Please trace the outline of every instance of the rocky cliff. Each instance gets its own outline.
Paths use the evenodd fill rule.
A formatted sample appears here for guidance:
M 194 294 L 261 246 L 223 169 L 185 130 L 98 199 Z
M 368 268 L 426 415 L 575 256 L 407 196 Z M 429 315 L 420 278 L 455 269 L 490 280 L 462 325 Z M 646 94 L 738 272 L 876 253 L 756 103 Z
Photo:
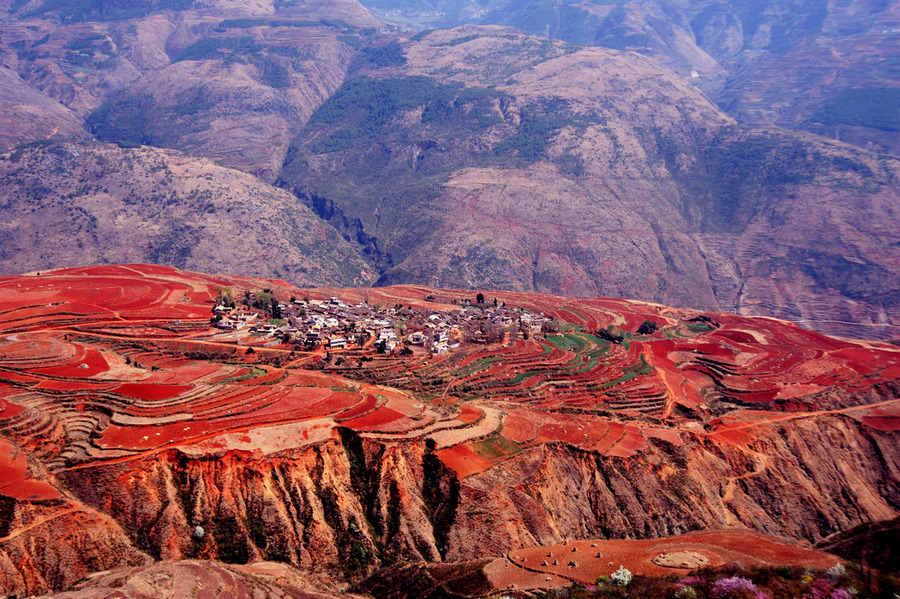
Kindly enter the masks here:
M 507 460 L 502 466 L 460 480 L 434 457 L 423 441 L 387 445 L 360 439 L 350 431 L 322 445 L 263 458 L 238 451 L 196 458 L 174 450 L 143 460 L 71 470 L 60 475 L 66 486 L 91 506 L 107 512 L 133 532 L 136 545 L 159 559 L 212 558 L 241 563 L 261 559 L 285 561 L 301 567 L 355 570 L 402 560 L 462 560 L 492 556 L 514 549 L 584 538 L 655 538 L 701 529 L 739 527 L 816 542 L 833 533 L 867 521 L 888 519 L 900 512 L 900 460 L 896 433 L 878 432 L 837 414 L 768 425 L 746 447 L 720 442 L 699 435 L 680 448 L 661 441 L 631 459 L 602 456 L 560 444 L 535 447 Z
M 117 567 L 150 564 L 151 558 L 134 547 L 133 543 L 121 526 L 110 517 L 69 498 L 40 502 L 17 500 L 0 494 L 0 588 L 4 594 L 15 595 L 33 594 L 53 589 L 69 588 L 90 573 Z

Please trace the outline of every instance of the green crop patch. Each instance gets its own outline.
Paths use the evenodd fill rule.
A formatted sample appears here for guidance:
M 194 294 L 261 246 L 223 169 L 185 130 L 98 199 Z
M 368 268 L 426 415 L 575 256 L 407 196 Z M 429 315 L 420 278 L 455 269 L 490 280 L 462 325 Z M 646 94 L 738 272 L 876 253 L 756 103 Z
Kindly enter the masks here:
M 514 442 L 507 439 L 501 435 L 496 435 L 483 440 L 473 443 L 471 447 L 474 452 L 485 459 L 492 461 L 518 453 L 522 450 L 521 446 Z

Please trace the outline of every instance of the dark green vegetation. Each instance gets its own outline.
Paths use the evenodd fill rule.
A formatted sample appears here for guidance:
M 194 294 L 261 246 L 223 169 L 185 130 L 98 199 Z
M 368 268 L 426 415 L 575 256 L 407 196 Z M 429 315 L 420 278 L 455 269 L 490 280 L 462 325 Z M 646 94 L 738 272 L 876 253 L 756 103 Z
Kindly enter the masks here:
M 186 136 L 203 130 L 204 122 L 191 118 L 211 110 L 215 107 L 203 88 L 188 90 L 181 93 L 177 105 L 171 108 L 158 105 L 150 95 L 142 92 L 124 92 L 114 95 L 96 110 L 87 117 L 87 123 L 94 135 L 103 140 L 135 145 L 136 144 L 163 147 L 178 147 Z M 171 122 L 174 118 L 180 122 L 180 126 L 173 127 Z
M 324 139 L 313 142 L 309 149 L 314 153 L 321 154 L 345 150 L 388 137 L 396 122 L 406 112 L 422 108 L 421 123 L 434 124 L 449 130 L 453 127 L 465 130 L 481 130 L 502 120 L 493 112 L 493 101 L 502 98 L 501 94 L 485 89 L 463 89 L 462 84 L 444 84 L 430 77 L 415 76 L 396 79 L 376 79 L 361 77 L 350 79 L 311 117 L 308 129 L 310 133 L 325 130 L 326 125 L 339 127 Z
M 540 35 L 545 35 L 576 44 L 592 44 L 601 20 L 579 6 L 574 1 L 554 2 L 550 0 L 513 0 L 500 8 L 495 9 L 482 18 L 482 22 L 502 24 L 510 26 Z
M 186 10 L 193 6 L 195 0 L 44 0 L 39 7 L 25 11 L 22 16 L 27 17 L 40 16 L 49 13 L 54 13 L 65 22 L 77 22 L 89 20 L 108 21 L 131 19 L 145 16 L 151 13 L 166 10 Z M 27 4 L 27 0 L 14 0 L 12 7 L 12 12 L 19 12 Z
M 856 174 L 863 176 L 862 189 L 869 184 L 877 185 L 877 177 L 863 161 L 847 155 L 829 155 L 795 137 L 780 132 L 755 130 L 743 127 L 730 127 L 724 129 L 698 152 L 696 165 L 678 177 L 687 193 L 695 198 L 698 210 L 696 224 L 707 230 L 734 233 L 744 230 L 748 225 L 768 211 L 795 186 L 809 184 L 822 177 Z M 657 149 L 665 163 L 676 172 L 675 155 L 684 150 L 670 140 L 657 137 Z M 850 184 L 844 176 L 844 184 Z
M 846 296 L 856 300 L 870 302 L 878 306 L 890 307 L 900 304 L 900 275 L 887 269 L 880 265 L 867 262 L 852 261 L 841 255 L 812 250 L 798 251 L 788 258 L 802 265 L 802 270 L 826 287 L 834 289 Z
M 842 92 L 836 97 L 825 102 L 823 106 L 810 117 L 810 121 L 815 121 L 830 125 L 845 125 L 865 127 L 887 131 L 900 131 L 900 88 L 868 88 L 866 89 L 850 89 Z

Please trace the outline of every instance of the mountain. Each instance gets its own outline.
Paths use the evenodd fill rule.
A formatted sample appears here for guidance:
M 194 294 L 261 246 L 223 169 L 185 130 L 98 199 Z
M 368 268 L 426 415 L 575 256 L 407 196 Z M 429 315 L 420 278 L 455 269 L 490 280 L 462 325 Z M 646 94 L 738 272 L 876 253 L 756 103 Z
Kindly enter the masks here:
M 151 147 L 123 148 L 97 143 L 50 142 L 17 150 L 0 160 L 0 207 L 8 216 L 0 226 L 0 260 L 5 274 L 45 270 L 49 267 L 144 261 L 192 267 L 215 264 L 225 273 L 257 272 L 314 285 L 324 280 L 364 285 L 370 280 L 369 265 L 354 247 L 285 191 L 270 186 L 249 175 L 215 165 L 211 161 Z
M 274 7 L 270 1 L 253 4 L 175 2 L 126 7 L 109 3 L 48 3 L 20 6 L 10 14 L 2 46 L 4 63 L 12 66 L 22 79 L 87 120 L 87 129 L 102 138 L 175 148 L 218 160 L 224 165 L 239 168 L 271 181 L 279 170 L 289 140 L 309 114 L 340 85 L 364 29 L 370 36 L 379 22 L 354 1 L 326 3 L 292 2 Z
M 284 210 L 303 214 L 304 226 L 266 224 L 267 236 L 291 236 L 268 247 L 262 233 L 249 233 L 237 256 L 216 257 L 220 250 L 192 251 L 164 243 L 166 250 L 135 252 L 126 235 L 109 237 L 105 249 L 65 256 L 55 241 L 37 258 L 21 240 L 1 270 L 8 273 L 88 262 L 145 260 L 202 269 L 282 277 L 296 284 L 425 283 L 438 286 L 540 291 L 578 296 L 614 295 L 690 307 L 788 318 L 823 331 L 866 338 L 896 338 L 898 301 L 897 160 L 805 133 L 745 125 L 722 111 L 685 74 L 686 63 L 599 47 L 582 47 L 501 27 L 473 26 L 410 35 L 379 20 L 357 3 L 158 3 L 126 8 L 104 4 L 33 3 L 8 7 L 0 47 L 14 101 L 0 131 L 11 157 L 18 158 L 48 142 L 79 143 L 92 137 L 111 144 L 104 152 L 135 158 L 176 153 L 123 151 L 143 144 L 217 162 L 222 177 L 250 182 L 237 171 L 254 176 Z M 63 213 L 78 213 L 86 180 L 73 188 L 54 171 L 25 174 L 22 165 L 38 167 L 43 159 L 25 160 L 4 183 L 10 207 L 24 205 L 32 185 L 58 190 Z M 221 239 L 254 226 L 227 213 L 211 228 L 189 219 L 186 245 L 235 248 Z M 132 202 L 149 204 L 139 215 L 159 227 L 154 190 L 140 186 Z M 14 215 L 18 235 L 41 230 L 42 211 Z M 642 4 L 602 5 L 609 15 L 636 12 Z M 267 183 L 289 190 L 295 199 L 267 187 Z M 333 240 L 321 249 L 311 236 Z M 863 10 L 857 1 L 840 10 Z
M 202 274 L 149 265 L 83 267 L 0 279 L 0 551 L 0 592 L 18 594 L 68 590 L 91 572 L 72 597 L 96 597 L 113 587 L 130 597 L 147 588 L 217 588 L 220 582 L 272 591 L 278 584 L 312 596 L 332 596 L 339 585 L 373 576 L 366 587 L 378 596 L 425 596 L 441 587 L 478 598 L 515 584 L 543 590 L 593 579 L 621 564 L 637 574 L 690 573 L 690 564 L 656 565 L 667 552 L 691 551 L 714 567 L 741 561 L 749 566 L 831 568 L 839 559 L 801 546 L 868 522 L 894 520 L 900 511 L 898 436 L 900 353 L 895 345 L 833 339 L 781 321 L 601 298 L 588 300 L 499 291 L 470 292 L 407 286 L 372 289 L 298 289 L 280 281 Z M 209 319 L 215 305 L 232 298 L 258 307 L 259 323 L 282 325 L 287 337 L 250 324 L 215 329 Z M 349 347 L 324 349 L 310 334 L 343 335 L 354 326 Z M 407 351 L 386 352 L 375 343 L 384 330 L 392 331 Z M 443 350 L 417 345 L 413 331 L 438 341 L 438 330 L 450 333 Z M 297 575 L 297 567 L 325 578 Z M 317 329 L 316 318 L 336 320 Z
M 896 57 L 900 51 L 900 14 L 893 3 L 882 0 L 815 1 L 735 0 L 630 0 L 570 2 L 547 0 L 495 0 L 490 2 L 454 0 L 414 3 L 397 0 L 366 0 L 365 4 L 389 20 L 398 20 L 419 28 L 455 26 L 470 23 L 507 25 L 540 35 L 581 45 L 595 45 L 648 55 L 688 78 L 742 124 L 770 125 L 810 131 L 881 153 L 900 154 L 900 89 L 894 83 L 900 79 Z
M 386 268 L 380 284 L 413 283 L 470 288 L 481 286 L 582 296 L 606 295 L 788 318 L 834 333 L 893 337 L 900 281 L 894 275 L 897 250 L 893 228 L 897 218 L 897 161 L 807 135 L 737 125 L 685 81 L 651 60 L 611 50 L 580 48 L 498 28 L 466 27 L 416 36 L 405 48 L 402 62 L 355 75 L 315 113 L 295 141 L 279 182 L 332 222 L 366 234 L 367 247 L 375 246 Z

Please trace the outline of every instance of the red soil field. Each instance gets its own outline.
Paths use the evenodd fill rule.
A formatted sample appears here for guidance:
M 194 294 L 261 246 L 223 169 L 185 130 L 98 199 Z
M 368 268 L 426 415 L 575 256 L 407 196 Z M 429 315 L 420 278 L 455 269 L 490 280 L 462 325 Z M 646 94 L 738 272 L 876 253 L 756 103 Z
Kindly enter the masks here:
M 543 573 L 551 574 L 586 584 L 593 584 L 599 575 L 608 576 L 622 565 L 634 574 L 657 576 L 672 574 L 686 574 L 694 568 L 672 568 L 655 565 L 651 560 L 660 554 L 687 551 L 693 551 L 707 558 L 709 566 L 716 567 L 737 562 L 747 565 L 770 566 L 786 565 L 828 569 L 840 561 L 834 556 L 778 540 L 772 537 L 742 529 L 694 532 L 662 539 L 577 541 L 563 545 L 511 551 L 508 559 L 511 567 L 526 568 Z M 546 562 L 551 563 L 555 559 L 558 565 L 541 565 Z M 575 566 L 568 565 L 574 560 Z
M 38 382 L 40 379 L 31 376 L 19 374 L 20 373 L 5 371 L 0 371 L 0 382 L 5 381 L 11 383 L 16 383 L 30 385 Z
M 865 425 L 879 430 L 892 432 L 900 430 L 900 416 L 890 416 L 886 417 L 864 417 L 862 421 Z
M 679 431 L 672 429 L 645 428 L 641 429 L 641 434 L 646 438 L 654 438 L 663 440 L 679 447 L 684 445 L 684 441 Z
M 150 400 L 157 400 L 173 398 L 195 388 L 191 385 L 175 385 L 159 384 L 137 383 L 127 383 L 112 390 L 116 393 L 139 399 Z
M 45 376 L 53 376 L 75 378 L 88 378 L 107 371 L 109 369 L 109 365 L 100 351 L 92 348 L 84 348 L 81 357 L 75 359 L 78 361 L 65 365 L 46 368 L 37 368 L 33 369 L 33 373 Z
M 25 453 L 13 445 L 10 440 L 0 436 L 0 494 L 20 500 L 35 501 L 61 498 L 59 491 L 45 481 L 37 480 L 32 477 L 29 472 Z
M 482 417 L 483 411 L 479 408 L 472 406 L 464 406 L 460 409 L 460 413 L 456 419 L 462 423 L 469 424 L 476 422 Z
M 33 387 L 36 390 L 59 391 L 87 391 L 94 392 L 111 389 L 114 385 L 109 383 L 85 381 L 64 381 L 48 379 L 42 381 Z
M 224 378 L 231 375 L 221 365 L 205 363 L 192 363 L 190 364 L 178 365 L 164 371 L 159 371 L 150 373 L 149 378 L 143 379 L 142 383 L 148 384 L 152 383 L 157 384 L 177 384 L 186 385 L 194 382 L 200 379 L 211 378 L 208 382 L 212 382 L 220 377 L 211 377 L 211 375 L 220 374 Z
M 618 457 L 630 457 L 647 447 L 646 439 L 640 434 L 640 430 L 634 427 L 628 426 L 625 430 L 623 437 L 618 440 L 615 445 L 606 452 L 607 455 Z
M 334 419 L 339 422 L 343 422 L 355 418 L 367 413 L 375 408 L 377 404 L 377 398 L 372 394 L 366 394 L 364 400 L 352 408 L 342 413 Z
M 1 398 L 0 399 L 0 420 L 16 417 L 24 411 L 25 408 L 15 403 L 9 402 Z
M 871 408 L 868 414 L 862 418 L 863 424 L 872 428 L 879 430 L 891 432 L 900 430 L 900 404 L 895 403 L 887 405 Z
M 202 419 L 152 426 L 110 425 L 96 444 L 101 448 L 122 449 L 141 451 L 165 445 L 186 442 L 192 439 L 205 437 L 227 431 L 276 423 L 318 418 L 338 413 L 359 403 L 360 395 L 354 393 L 334 392 L 329 388 L 316 387 L 312 388 L 282 388 L 277 391 L 276 398 L 265 406 L 245 414 L 226 415 L 218 418 Z M 184 406 L 185 410 L 172 409 L 169 413 L 187 412 L 190 406 Z
M 602 453 L 606 453 L 625 433 L 626 429 L 626 425 L 616 422 L 602 423 L 605 428 L 605 433 L 597 442 L 592 445 L 588 446 L 589 448 Z
M 503 421 L 503 432 L 505 437 L 512 441 L 519 443 L 523 443 L 531 441 L 536 438 L 539 429 L 533 418 L 532 412 L 520 409 L 507 413 Z
M 449 448 L 438 450 L 436 454 L 443 463 L 455 471 L 460 478 L 479 473 L 484 471 L 493 466 L 493 463 L 483 458 L 467 447 L 462 445 L 457 445 Z
M 405 418 L 406 416 L 389 407 L 382 406 L 369 414 L 342 422 L 343 425 L 353 429 L 361 431 L 370 430 L 381 430 L 386 425 Z
M 572 417 L 567 419 L 556 417 L 553 422 L 543 423 L 540 424 L 538 435 L 534 442 L 536 444 L 559 441 L 561 441 L 575 445 L 580 445 L 586 440 L 587 436 L 582 424 L 576 418 Z

